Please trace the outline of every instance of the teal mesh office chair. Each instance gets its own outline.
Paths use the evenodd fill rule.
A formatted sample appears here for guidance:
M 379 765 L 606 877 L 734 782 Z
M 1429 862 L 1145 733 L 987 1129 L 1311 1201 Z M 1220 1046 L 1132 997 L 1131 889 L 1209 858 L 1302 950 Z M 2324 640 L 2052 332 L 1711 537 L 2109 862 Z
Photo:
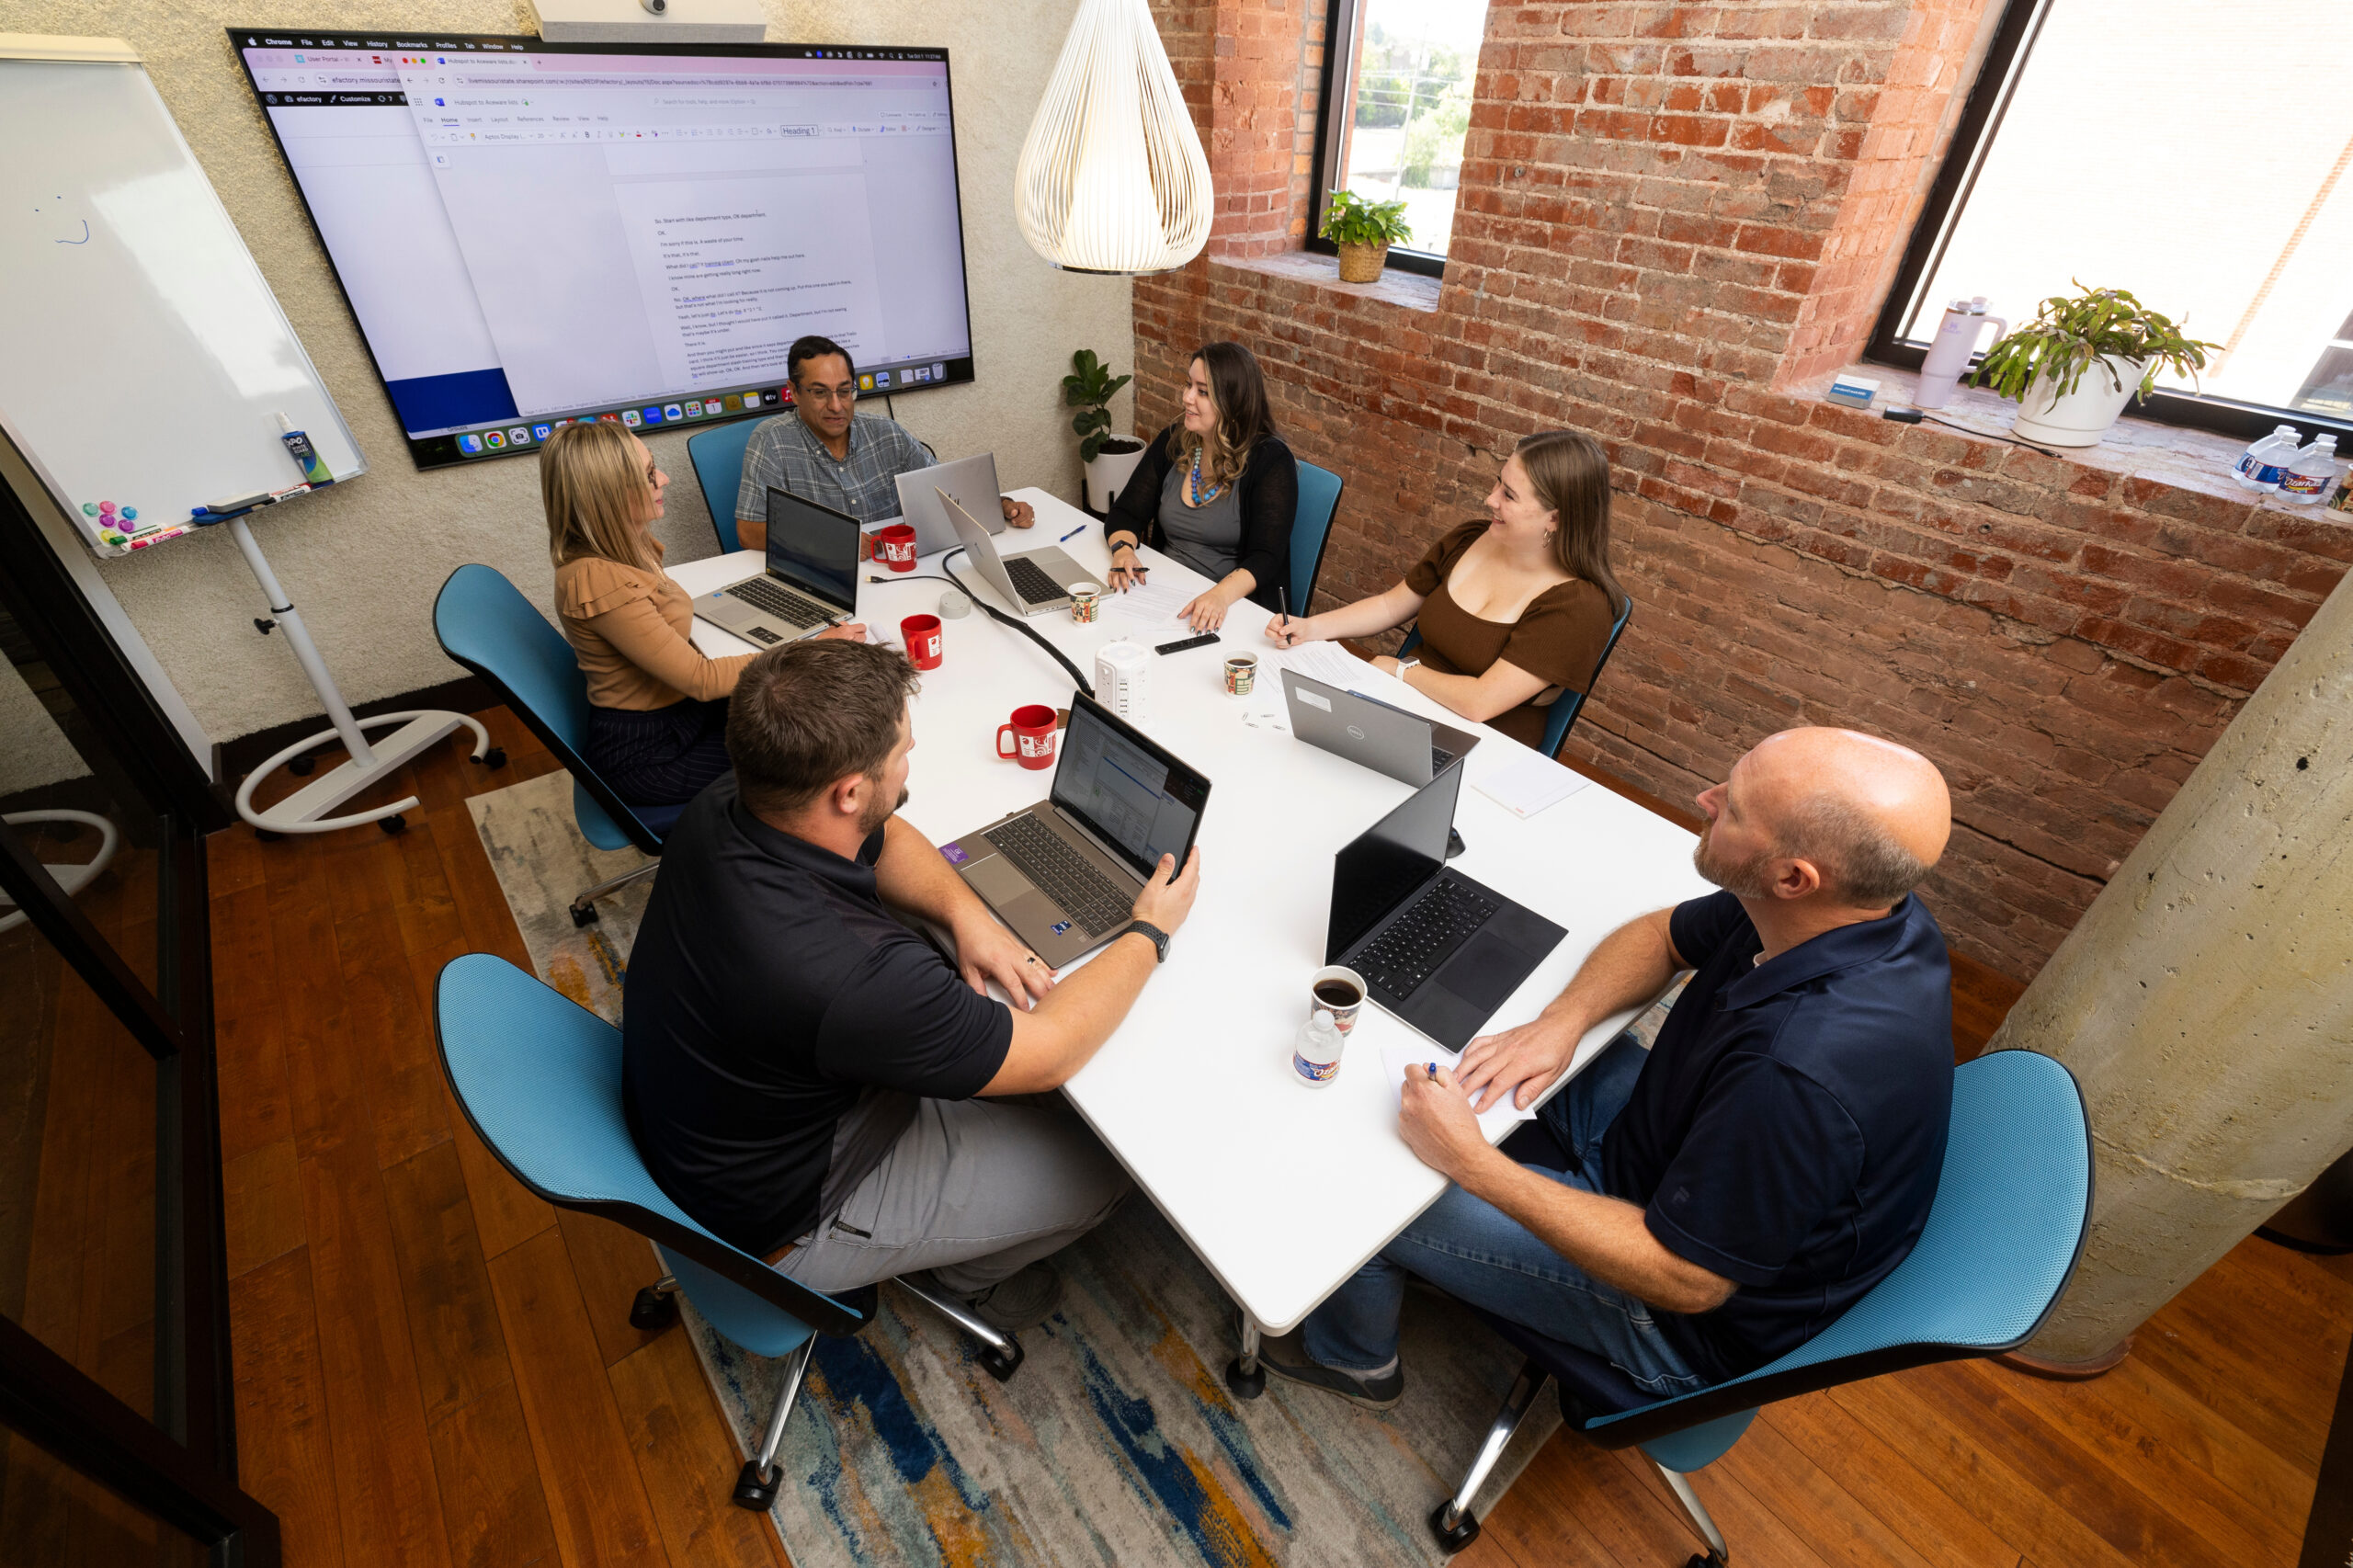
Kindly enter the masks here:
M 1631 597 L 1617 618 L 1586 692 L 1565 692 L 1550 706 L 1540 750 L 1549 757 L 1555 757 L 1570 729 L 1594 687 L 1598 685 L 1600 675 L 1631 620 L 1632 603 Z M 1400 655 L 1407 654 L 1422 642 L 1417 625 L 1410 629 L 1398 652 Z
M 735 510 L 745 451 L 752 432 L 763 420 L 745 418 L 699 431 L 688 439 L 688 451 L 723 554 L 741 550 Z
M 676 1293 L 682 1291 L 716 1331 L 756 1356 L 788 1358 L 781 1390 L 756 1451 L 739 1472 L 733 1501 L 749 1510 L 771 1507 L 783 1477 L 777 1455 L 818 1335 L 855 1335 L 876 1315 L 877 1291 L 870 1286 L 837 1298 L 808 1290 L 704 1229 L 670 1200 L 647 1171 L 625 1119 L 620 1030 L 502 959 L 467 953 L 444 965 L 436 981 L 434 1023 L 442 1065 L 458 1105 L 485 1145 L 516 1179 L 550 1204 L 601 1216 L 651 1239 L 665 1274 L 639 1292 L 629 1318 L 633 1327 L 653 1333 L 676 1320 Z M 1001 1381 L 1010 1378 L 1024 1358 L 1017 1339 L 988 1326 L 957 1301 L 915 1279 L 897 1282 L 980 1341 L 979 1361 Z
M 574 818 L 584 837 L 599 849 L 617 850 L 632 846 L 655 859 L 585 891 L 569 905 L 576 927 L 597 921 L 596 901 L 654 873 L 665 838 L 685 810 L 684 806 L 634 807 L 624 801 L 584 758 L 589 708 L 585 682 L 570 644 L 501 573 L 484 564 L 466 564 L 451 573 L 437 597 L 433 612 L 436 635 L 448 655 L 492 686 L 503 700 L 562 763 L 573 778 Z
M 1296 463 L 1298 496 L 1290 541 L 1287 587 L 1290 612 L 1301 617 L 1311 613 L 1313 595 L 1328 543 L 1329 535 L 1344 483 L 1338 474 L 1302 460 Z
M 1865 1298 L 1807 1344 L 1744 1378 L 1657 1403 L 1604 1359 L 1483 1311 L 1476 1313 L 1529 1358 L 1461 1485 L 1430 1517 L 1430 1527 L 1447 1551 L 1460 1551 L 1480 1533 L 1472 1501 L 1547 1382 L 1557 1382 L 1568 1426 L 1599 1448 L 1641 1447 L 1677 1495 L 1709 1550 L 1689 1559 L 1686 1568 L 1722 1568 L 1732 1554 L 1687 1477 L 1731 1449 L 1763 1404 L 1908 1368 L 2011 1350 L 2033 1337 L 2072 1278 L 2088 1228 L 2093 1193 L 2090 1134 L 2079 1087 L 2064 1065 L 2038 1053 L 2004 1050 L 1958 1067 L 1944 1165 L 1927 1226 L 1910 1256 Z M 1512 1151 L 1543 1164 L 1523 1145 Z

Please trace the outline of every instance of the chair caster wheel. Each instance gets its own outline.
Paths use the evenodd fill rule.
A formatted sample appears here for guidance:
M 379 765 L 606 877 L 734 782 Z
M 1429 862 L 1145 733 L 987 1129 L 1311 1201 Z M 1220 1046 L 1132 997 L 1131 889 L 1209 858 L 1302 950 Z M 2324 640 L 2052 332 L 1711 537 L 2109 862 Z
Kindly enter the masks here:
M 658 1292 L 651 1286 L 637 1291 L 629 1314 L 629 1323 L 633 1329 L 647 1333 L 659 1333 L 677 1322 L 678 1310 L 675 1293 Z
M 1224 1380 L 1229 1391 L 1240 1398 L 1253 1400 L 1260 1397 L 1266 1388 L 1266 1374 L 1263 1365 L 1255 1365 L 1245 1371 L 1238 1356 L 1230 1362 L 1224 1372 Z
M 475 760 L 486 769 L 495 769 L 505 767 L 507 761 L 507 756 L 503 747 L 492 746 Z
M 756 1460 L 747 1460 L 741 1469 L 732 1497 L 735 1506 L 754 1512 L 767 1512 L 774 1506 L 782 1475 L 782 1468 L 779 1463 L 765 1480 Z
M 571 919 L 577 929 L 598 922 L 599 915 L 593 903 L 584 904 L 575 904 L 570 907 Z
M 295 756 L 285 765 L 289 772 L 298 777 L 310 777 L 315 769 L 316 759 L 309 755 Z
M 978 1359 L 986 1370 L 1000 1383 L 1007 1382 L 1026 1359 L 1026 1353 L 1017 1339 L 1012 1339 L 1010 1355 L 999 1352 L 992 1347 L 983 1347 L 978 1354 Z
M 257 841 L 267 843 L 280 842 L 285 835 L 280 833 L 264 828 L 256 828 L 254 833 Z
M 1450 1501 L 1439 1503 L 1428 1517 L 1428 1524 L 1442 1551 L 1449 1555 L 1459 1552 L 1469 1546 L 1481 1533 L 1481 1522 L 1467 1510 L 1449 1527 L 1446 1519 L 1452 1505 Z
M 386 818 L 379 819 L 378 825 L 389 836 L 395 836 L 404 832 L 407 825 L 403 815 L 396 814 Z

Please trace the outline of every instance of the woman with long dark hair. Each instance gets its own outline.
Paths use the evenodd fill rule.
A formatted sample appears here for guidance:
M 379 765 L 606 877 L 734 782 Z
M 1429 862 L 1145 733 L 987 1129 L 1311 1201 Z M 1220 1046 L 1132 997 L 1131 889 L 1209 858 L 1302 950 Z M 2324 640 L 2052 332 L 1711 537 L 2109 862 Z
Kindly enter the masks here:
M 1189 361 L 1180 418 L 1157 436 L 1112 505 L 1106 535 L 1112 551 L 1110 585 L 1121 591 L 1142 583 L 1148 571 L 1138 556 L 1139 544 L 1149 544 L 1210 577 L 1214 586 L 1185 605 L 1182 614 L 1196 631 L 1220 628 L 1231 605 L 1245 597 L 1273 610 L 1286 572 L 1298 492 L 1296 460 L 1276 431 L 1261 371 L 1248 349 L 1234 342 L 1215 342 L 1199 348 Z
M 1587 690 L 1615 622 L 1629 599 L 1608 565 L 1610 491 L 1607 460 L 1591 437 L 1570 431 L 1548 431 L 1521 439 L 1486 498 L 1486 517 L 1461 524 L 1438 540 L 1400 584 L 1378 596 L 1315 616 L 1270 620 L 1267 637 L 1280 648 L 1317 640 L 1367 637 L 1415 620 L 1423 639 L 1412 656 L 1378 658 L 1374 664 L 1467 718 L 1487 723 L 1528 745 L 1540 744 L 1549 706 L 1564 694 Z

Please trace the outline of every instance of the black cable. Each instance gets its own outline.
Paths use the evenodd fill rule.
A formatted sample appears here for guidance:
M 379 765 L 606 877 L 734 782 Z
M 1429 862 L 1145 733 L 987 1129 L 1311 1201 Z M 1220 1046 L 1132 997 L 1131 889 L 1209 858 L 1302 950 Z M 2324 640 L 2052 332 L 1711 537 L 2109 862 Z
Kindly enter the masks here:
M 1045 651 L 1071 675 L 1078 689 L 1091 697 L 1096 696 L 1093 683 L 1063 653 L 1023 620 L 998 610 L 955 577 L 947 562 L 956 555 L 966 552 L 967 547 L 959 545 L 941 557 L 940 565 L 947 576 L 935 577 L 927 574 L 869 574 L 867 581 L 873 583 L 901 583 L 912 580 L 944 581 L 966 595 L 971 603 L 995 620 L 1021 633 Z
M 1959 424 L 1921 410 L 1921 418 L 1965 433 L 2008 442 L 2049 457 L 2056 458 L 2061 454 L 2012 436 Z

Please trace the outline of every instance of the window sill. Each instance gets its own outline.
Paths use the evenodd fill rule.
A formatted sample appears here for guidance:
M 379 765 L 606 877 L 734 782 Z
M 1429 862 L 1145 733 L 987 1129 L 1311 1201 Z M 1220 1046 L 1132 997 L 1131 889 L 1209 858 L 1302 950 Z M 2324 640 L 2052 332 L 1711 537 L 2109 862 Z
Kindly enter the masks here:
M 1299 282 L 1427 313 L 1438 311 L 1442 279 L 1387 267 L 1378 281 L 1366 284 L 1345 283 L 1338 278 L 1336 258 L 1300 250 L 1252 257 L 1211 257 L 1213 265 L 1290 282 Z
M 2211 431 L 2129 417 L 2120 418 L 2098 444 L 2085 448 L 2031 447 L 2092 472 L 2156 483 L 2172 488 L 2265 506 L 2298 515 L 2322 514 L 2337 522 L 2353 522 L 2345 513 L 2286 502 L 2240 486 L 2229 472 L 2246 445 L 2245 439 Z M 2004 446 L 2021 445 L 2009 434 L 2018 405 L 1985 390 L 1961 385 L 1943 408 L 1927 411 L 1928 427 L 1983 438 Z M 1871 406 L 1862 409 L 1827 398 L 1833 376 L 1825 376 L 1789 388 L 1790 395 L 1878 420 L 1886 407 L 1908 405 L 1918 382 L 1914 371 L 1864 361 L 1847 368 L 1854 373 L 1881 382 Z

